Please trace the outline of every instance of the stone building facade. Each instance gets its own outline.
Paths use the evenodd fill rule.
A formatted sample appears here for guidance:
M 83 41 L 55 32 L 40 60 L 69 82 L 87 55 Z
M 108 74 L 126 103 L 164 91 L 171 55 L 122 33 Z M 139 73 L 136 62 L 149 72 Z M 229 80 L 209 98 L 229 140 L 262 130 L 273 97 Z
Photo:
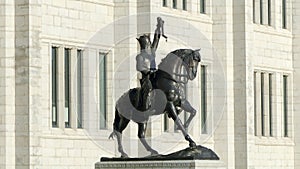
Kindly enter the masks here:
M 168 42 L 161 38 L 157 61 L 173 49 L 189 47 L 201 49 L 202 60 L 197 79 L 186 87 L 187 96 L 198 112 L 189 131 L 196 142 L 213 149 L 220 157 L 222 163 L 229 169 L 260 169 L 264 168 L 295 169 L 300 167 L 300 128 L 298 123 L 300 107 L 300 92 L 297 85 L 300 81 L 300 47 L 300 2 L 293 0 L 214 1 L 210 0 L 43 0 L 0 0 L 0 169 L 54 168 L 93 168 L 100 156 L 118 156 L 116 142 L 107 139 L 112 130 L 115 101 L 127 90 L 139 85 L 135 64 L 135 57 L 139 50 L 136 38 L 142 33 L 154 33 L 157 15 L 165 19 L 165 34 L 169 37 Z M 151 118 L 147 135 L 153 147 L 163 153 L 171 152 L 188 146 L 180 134 L 175 130 L 172 121 L 163 116 Z M 137 126 L 133 122 L 124 132 L 125 150 L 132 156 L 142 156 L 146 153 L 137 139 Z M 184 122 L 185 115 L 180 116 Z

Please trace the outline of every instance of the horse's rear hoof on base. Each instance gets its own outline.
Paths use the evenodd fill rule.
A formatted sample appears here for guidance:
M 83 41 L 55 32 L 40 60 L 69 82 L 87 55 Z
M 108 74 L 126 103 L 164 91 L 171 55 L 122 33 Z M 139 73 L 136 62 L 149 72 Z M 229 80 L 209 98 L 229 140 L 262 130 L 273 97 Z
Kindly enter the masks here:
M 151 152 L 151 156 L 155 156 L 159 154 L 156 150 L 152 150 Z
M 124 154 L 121 154 L 121 158 L 129 158 L 129 157 L 126 153 L 122 153 Z

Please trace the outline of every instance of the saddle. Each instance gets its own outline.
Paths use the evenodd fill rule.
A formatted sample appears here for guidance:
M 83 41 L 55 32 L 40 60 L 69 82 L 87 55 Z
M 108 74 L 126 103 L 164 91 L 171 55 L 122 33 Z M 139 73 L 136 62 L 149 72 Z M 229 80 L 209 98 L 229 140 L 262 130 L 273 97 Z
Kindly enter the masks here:
M 150 102 L 146 103 L 144 103 L 145 98 L 144 100 L 143 90 L 140 86 L 139 88 L 130 89 L 129 94 L 130 101 L 133 106 L 138 110 L 140 111 L 144 111 L 148 110 L 151 106 L 151 103 Z M 147 104 L 146 106 L 144 105 Z

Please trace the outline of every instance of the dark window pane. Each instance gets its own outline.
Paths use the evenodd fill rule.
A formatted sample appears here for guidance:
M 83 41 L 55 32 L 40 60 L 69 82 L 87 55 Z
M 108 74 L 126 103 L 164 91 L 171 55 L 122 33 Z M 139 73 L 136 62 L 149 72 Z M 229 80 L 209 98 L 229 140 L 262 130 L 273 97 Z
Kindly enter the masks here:
M 257 72 L 254 72 L 254 78 L 253 76 L 254 82 L 253 86 L 254 84 L 254 131 L 256 137 L 257 135 L 257 95 L 256 91 L 257 93 L 257 88 L 256 84 L 257 82 L 256 80 L 257 76 Z
M 206 4 L 205 0 L 200 0 L 200 13 L 204 13 L 202 14 L 206 13 Z
M 52 75 L 51 79 L 52 85 L 52 127 L 57 127 L 58 122 L 57 124 L 58 117 L 57 112 L 57 49 L 56 47 L 52 47 L 51 60 L 51 71 Z
M 164 130 L 165 132 L 169 131 L 169 119 L 167 114 L 164 114 Z
M 265 132 L 264 129 L 265 127 L 264 124 L 265 126 L 264 121 L 264 113 L 265 115 L 264 108 L 264 92 L 265 94 L 264 89 L 264 73 L 261 73 L 261 124 L 262 136 L 265 136 Z
M 163 7 L 167 7 L 167 0 L 163 0 Z
M 272 101 L 273 97 L 272 99 L 273 92 L 271 91 L 273 90 L 272 86 L 273 82 L 272 81 L 273 76 L 270 72 L 269 77 L 269 125 L 270 127 L 269 132 L 270 136 L 273 136 L 272 127 L 272 122 L 273 124 L 272 119 L 272 110 L 273 112 L 272 105 L 273 107 Z
M 255 13 L 256 15 L 255 11 L 256 9 L 255 4 L 256 6 L 255 0 L 253 0 L 252 4 L 253 2 L 253 10 L 252 8 L 253 16 L 253 23 L 256 23 L 255 18 Z
M 77 128 L 81 128 L 83 127 L 82 122 L 82 52 L 83 51 L 79 50 L 77 52 Z
M 263 24 L 263 0 L 260 0 L 260 24 Z
M 177 0 L 173 0 L 173 8 L 176 9 L 177 9 Z
M 285 75 L 283 77 L 283 110 L 284 126 L 284 137 L 288 137 L 288 77 L 289 76 Z
M 106 129 L 107 127 L 106 122 L 107 118 L 106 101 L 106 54 L 104 53 L 100 53 L 99 56 L 99 85 L 100 105 L 100 129 Z
M 187 4 L 186 0 L 182 0 L 182 6 L 183 10 L 187 10 Z
M 70 55 L 71 50 L 66 48 L 65 50 L 64 65 L 64 76 L 65 98 L 65 127 L 68 128 L 70 127 Z
M 203 134 L 207 134 L 207 79 L 206 74 L 207 76 L 206 70 L 206 66 L 202 65 L 201 68 L 201 133 Z
M 286 0 L 282 0 L 282 26 L 285 30 L 287 28 L 286 13 Z

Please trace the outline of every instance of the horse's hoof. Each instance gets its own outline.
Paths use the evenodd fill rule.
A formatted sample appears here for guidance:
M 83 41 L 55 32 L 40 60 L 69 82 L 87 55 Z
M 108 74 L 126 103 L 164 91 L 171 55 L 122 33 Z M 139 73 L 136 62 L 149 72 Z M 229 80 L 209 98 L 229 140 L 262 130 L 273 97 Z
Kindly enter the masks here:
M 197 146 L 195 142 L 190 142 L 189 144 L 190 148 L 196 148 Z
M 159 155 L 158 154 L 158 152 L 156 150 L 152 150 L 151 152 L 151 156 Z
M 126 153 L 122 153 L 121 156 L 121 158 L 129 158 L 129 157 Z

